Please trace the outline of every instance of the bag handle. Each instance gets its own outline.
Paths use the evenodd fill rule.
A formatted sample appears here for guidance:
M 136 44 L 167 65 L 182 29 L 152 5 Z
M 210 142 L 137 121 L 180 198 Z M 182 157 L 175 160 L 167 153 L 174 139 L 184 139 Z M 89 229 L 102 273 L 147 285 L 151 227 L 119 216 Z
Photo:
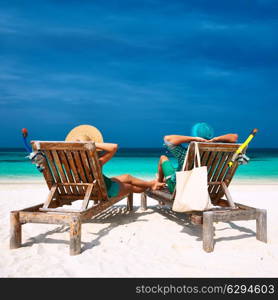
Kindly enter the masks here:
M 188 146 L 186 153 L 184 161 L 183 166 L 181 170 L 181 171 L 185 171 L 185 167 L 188 159 L 189 148 Z
M 196 167 L 195 161 L 195 157 L 197 157 L 198 167 L 202 166 L 201 165 L 200 158 L 199 148 L 197 143 L 195 141 L 194 143 L 194 148 L 195 146 L 194 153 L 194 167 Z M 184 171 L 185 169 L 186 164 L 188 160 L 189 152 L 189 147 L 188 147 L 185 158 L 182 169 L 180 170 Z
M 200 154 L 198 145 L 195 141 L 194 145 L 195 143 L 195 147 L 194 160 L 194 167 L 196 167 L 195 161 L 195 157 L 197 157 L 198 167 L 202 167 L 201 166 Z

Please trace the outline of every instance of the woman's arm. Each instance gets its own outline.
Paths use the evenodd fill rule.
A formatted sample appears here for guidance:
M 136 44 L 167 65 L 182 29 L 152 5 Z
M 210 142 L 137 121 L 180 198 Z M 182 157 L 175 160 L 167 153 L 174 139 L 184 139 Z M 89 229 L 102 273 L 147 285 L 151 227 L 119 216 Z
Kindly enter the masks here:
M 236 143 L 238 139 L 238 134 L 228 134 L 224 135 L 212 138 L 212 139 L 208 141 L 210 142 L 221 142 Z
M 202 142 L 207 142 L 207 140 L 199 137 L 186 136 L 178 135 L 168 135 L 164 137 L 164 141 L 167 142 L 169 142 L 175 145 L 178 145 L 182 143 L 190 143 L 191 141 Z
M 118 147 L 118 145 L 117 144 L 109 143 L 95 143 L 95 145 L 97 149 L 105 151 L 106 153 L 102 156 L 99 159 L 100 164 L 103 165 L 111 159 L 117 151 Z

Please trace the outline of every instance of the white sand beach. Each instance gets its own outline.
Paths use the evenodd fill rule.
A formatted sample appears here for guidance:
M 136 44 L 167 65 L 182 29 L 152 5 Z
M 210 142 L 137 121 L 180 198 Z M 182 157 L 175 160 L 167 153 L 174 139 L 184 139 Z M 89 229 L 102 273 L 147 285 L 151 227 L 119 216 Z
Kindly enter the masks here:
M 140 195 L 134 195 L 134 212 L 127 212 L 125 207 L 126 201 L 122 201 L 82 226 L 82 254 L 75 256 L 69 256 L 69 226 L 38 224 L 27 224 L 23 226 L 22 248 L 9 250 L 9 212 L 44 202 L 48 191 L 45 183 L 26 183 L 20 184 L 0 184 L 0 277 L 278 277 L 278 185 L 252 184 L 232 184 L 230 188 L 231 193 L 236 202 L 266 209 L 268 214 L 268 244 L 256 240 L 255 232 L 256 228 L 255 221 L 244 221 L 215 224 L 215 247 L 213 253 L 205 253 L 202 248 L 202 232 L 200 226 L 188 224 L 188 220 L 184 214 L 177 214 L 164 207 L 160 207 L 157 202 L 148 198 L 148 211 L 140 211 Z

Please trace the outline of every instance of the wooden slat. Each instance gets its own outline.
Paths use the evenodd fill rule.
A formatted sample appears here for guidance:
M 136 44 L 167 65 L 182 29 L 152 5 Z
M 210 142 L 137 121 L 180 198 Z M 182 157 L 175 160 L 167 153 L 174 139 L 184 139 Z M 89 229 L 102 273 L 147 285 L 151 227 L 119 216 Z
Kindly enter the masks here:
M 90 167 L 86 154 L 86 152 L 84 151 L 80 151 L 81 161 L 82 164 L 87 178 L 89 180 L 87 181 L 92 183 L 94 181 L 93 174 Z
M 48 188 L 51 189 L 51 188 L 55 182 L 55 181 L 50 170 L 50 168 L 46 159 L 45 160 L 43 163 L 43 175 L 46 181 Z
M 75 142 L 49 141 L 31 141 L 33 142 L 30 142 L 40 148 L 38 149 L 45 150 L 68 150 L 75 151 L 86 150 L 89 148 L 95 148 L 94 142 Z
M 202 162 L 203 156 L 205 152 L 203 150 L 199 150 L 200 158 L 200 162 L 202 167 Z M 197 165 L 198 164 L 196 155 L 195 157 L 195 164 Z
M 22 224 L 27 223 L 36 223 L 55 224 L 69 224 L 71 217 L 69 214 L 56 214 L 52 213 L 38 212 L 20 211 L 20 221 Z
M 50 151 L 44 151 L 45 154 L 48 160 L 48 162 L 51 168 L 52 172 L 53 176 L 54 174 L 55 182 L 58 183 L 62 183 L 61 179 L 58 173 L 55 165 L 54 162 L 52 155 Z M 59 187 L 58 190 L 60 194 L 65 194 L 65 189 L 63 187 Z
M 93 150 L 91 150 L 87 152 L 87 156 L 90 166 L 93 171 L 94 175 L 95 173 L 95 177 L 101 196 L 102 199 L 99 200 L 108 200 L 108 197 L 106 188 L 102 173 L 102 171 L 97 157 L 96 156 L 96 152 Z
M 33 206 L 25 208 L 19 211 L 25 211 L 32 212 L 39 211 L 39 208 L 43 206 L 43 203 Z
M 212 152 L 209 159 L 207 166 L 208 178 L 208 182 L 212 181 L 210 179 L 211 175 L 214 170 L 214 164 L 219 160 L 217 160 L 219 153 L 220 152 Z
M 206 166 L 208 161 L 210 152 L 208 151 L 204 151 L 204 153 L 201 160 L 201 164 L 202 166 Z
M 82 208 L 80 209 L 84 210 L 87 209 L 91 194 L 93 190 L 94 184 L 92 184 L 88 186 L 86 191 L 84 199 L 82 204 Z
M 81 179 L 81 182 L 86 183 L 88 183 L 88 181 L 85 174 L 82 163 L 81 164 L 80 154 L 79 156 L 80 151 L 72 151 L 73 157 L 74 162 L 80 179 Z M 86 193 L 86 188 L 82 187 L 84 194 Z
M 66 186 L 75 187 L 73 186 L 77 187 L 79 186 L 82 187 L 86 187 L 92 184 L 90 183 L 62 183 L 62 184 L 60 183 L 56 185 L 61 186 Z
M 72 151 L 76 167 L 77 167 L 77 169 L 80 179 L 81 177 L 82 182 L 87 183 L 88 183 L 88 179 L 87 179 L 84 171 L 83 166 L 80 159 L 79 152 L 80 151 Z
M 59 203 L 64 203 L 77 200 L 82 200 L 84 197 L 84 195 L 75 195 L 71 194 L 73 195 L 60 195 L 59 198 Z M 90 200 L 96 200 L 100 199 L 99 195 L 98 194 L 94 192 L 94 188 L 93 191 L 90 197 Z
M 44 160 L 43 165 L 44 169 L 43 170 L 43 175 L 47 184 L 47 185 L 49 189 L 50 190 L 52 186 L 55 182 L 55 181 L 50 170 L 50 168 L 48 164 L 47 160 Z M 32 147 L 34 151 L 38 151 L 37 146 L 34 144 L 32 144 Z
M 211 167 L 211 165 L 217 153 L 215 152 L 209 152 L 209 155 L 208 160 L 206 164 L 207 166 L 207 167 L 208 172 Z
M 228 202 L 229 202 L 229 205 L 233 208 L 235 208 L 235 205 L 230 193 L 225 183 L 223 181 L 221 185 L 222 187 L 224 192 Z
M 46 201 L 45 202 L 43 206 L 43 208 L 48 208 L 50 204 L 54 197 L 56 197 L 58 193 L 56 192 L 58 191 L 57 188 L 58 190 L 57 184 L 54 184 L 51 189 L 48 196 Z
M 247 210 L 237 209 L 239 210 L 222 211 L 217 211 L 213 212 L 213 220 L 216 222 L 226 222 L 235 221 L 248 220 L 252 220 L 256 219 L 256 209 L 245 209 Z
M 233 177 L 238 166 L 238 162 L 236 160 L 231 168 L 228 168 L 228 170 L 223 180 L 226 184 L 228 187 Z
M 233 177 L 238 166 L 238 164 L 236 161 L 231 168 L 227 167 L 225 171 L 224 177 L 221 180 L 221 182 L 225 182 L 226 186 L 228 187 Z M 215 201 L 216 201 L 222 197 L 223 197 L 224 193 L 224 192 L 222 188 L 218 188 L 217 193 L 212 193 L 215 195 L 212 195 Z
M 226 163 L 227 155 L 225 151 L 223 154 L 222 152 L 222 156 L 220 160 L 212 177 L 212 178 L 209 180 L 213 182 L 217 181 L 218 177 L 220 174 L 223 168 L 225 163 Z M 211 194 L 216 187 L 215 186 L 211 186 L 209 189 L 209 193 Z
M 90 151 L 93 152 L 93 158 L 94 156 L 97 161 L 98 159 L 95 149 L 94 150 L 86 151 L 85 153 L 89 166 L 90 171 L 93 175 L 95 181 L 96 179 L 95 185 L 95 189 L 94 189 L 98 196 L 98 199 L 103 199 L 103 197 L 99 182 L 98 174 L 97 173 L 95 163 L 90 156 Z
M 185 170 L 191 170 L 193 167 L 194 160 L 193 162 L 195 149 L 194 143 L 192 143 L 190 144 L 189 145 L 187 149 L 188 153 L 188 161 L 187 161 L 185 166 Z
M 217 152 L 217 156 L 216 154 L 215 158 L 212 163 L 210 170 L 208 172 L 208 179 L 209 183 L 210 181 L 214 181 L 213 178 L 213 176 L 217 170 L 219 163 L 223 155 L 223 153 L 221 152 Z
M 188 168 L 189 166 L 189 170 L 193 169 L 194 167 L 194 159 L 195 161 L 195 166 L 197 166 L 197 158 L 195 154 L 195 148 L 194 144 L 193 144 L 190 150 L 192 152 L 190 153 L 189 154 L 189 163 L 190 161 Z M 200 148 L 199 151 L 200 153 Z
M 54 159 L 55 165 L 57 166 L 61 179 L 61 180 L 63 183 L 67 183 L 68 181 L 68 180 L 64 172 L 64 170 L 61 163 L 59 156 L 56 150 L 52 150 L 52 155 Z M 70 188 L 71 187 L 65 186 L 64 187 L 65 191 L 66 189 L 67 194 L 72 194 L 72 192 Z
M 81 183 L 81 181 L 79 177 L 78 173 L 74 160 L 73 156 L 71 152 L 72 151 L 65 151 L 66 156 L 68 160 L 70 167 L 72 171 L 75 182 L 76 183 Z M 85 193 L 84 189 L 80 187 L 77 187 L 78 192 L 80 195 L 84 195 Z
M 145 194 L 146 195 L 152 198 L 153 199 L 160 201 L 166 202 L 168 203 L 172 203 L 173 205 L 173 202 L 172 195 L 168 193 L 163 192 L 157 193 L 157 191 L 146 191 Z
M 235 152 L 241 145 L 242 144 L 238 144 L 222 143 L 198 143 L 201 150 L 202 149 L 204 151 L 214 151 Z
M 69 182 L 74 183 L 75 183 L 74 179 L 71 172 L 70 167 L 65 154 L 64 151 L 60 150 L 61 151 L 58 151 L 59 156 L 61 159 L 61 161 L 66 171 L 68 179 Z M 77 186 L 71 186 L 72 192 L 75 196 L 76 195 L 79 193 L 76 187 Z
M 42 212 L 50 212 L 57 213 L 58 216 L 58 213 L 62 213 L 66 214 L 73 213 L 80 213 L 81 211 L 81 209 L 69 209 L 58 207 L 56 208 L 40 208 L 39 210 Z
M 223 168 L 217 180 L 220 180 L 218 181 L 223 182 L 224 177 L 228 168 L 229 168 L 228 163 L 231 159 L 233 155 L 233 152 L 231 152 L 227 154 L 227 159 Z M 213 192 L 218 196 L 216 196 L 219 200 L 223 195 L 223 191 L 220 187 L 219 185 L 218 187 L 214 188 Z M 221 193 L 219 196 L 218 193 L 221 192 Z

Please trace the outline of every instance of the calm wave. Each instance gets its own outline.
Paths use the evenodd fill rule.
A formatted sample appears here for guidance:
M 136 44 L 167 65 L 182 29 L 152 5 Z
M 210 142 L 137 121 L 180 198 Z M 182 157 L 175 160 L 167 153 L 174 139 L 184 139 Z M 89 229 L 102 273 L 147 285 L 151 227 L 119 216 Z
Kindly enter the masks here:
M 119 149 L 119 150 L 115 157 L 104 166 L 104 173 L 109 176 L 113 176 L 128 173 L 135 176 L 147 178 L 154 178 L 157 171 L 157 166 L 160 155 L 167 154 L 175 165 L 175 160 L 162 148 L 155 149 L 135 148 L 131 149 Z M 277 180 L 278 184 L 278 149 L 249 149 L 247 154 L 250 159 L 249 165 L 243 165 L 239 167 L 235 178 L 242 179 L 266 179 Z M 30 161 L 27 157 L 27 153 L 21 149 L 0 149 L 0 179 L 21 179 L 25 178 L 42 179 L 42 175 Z

